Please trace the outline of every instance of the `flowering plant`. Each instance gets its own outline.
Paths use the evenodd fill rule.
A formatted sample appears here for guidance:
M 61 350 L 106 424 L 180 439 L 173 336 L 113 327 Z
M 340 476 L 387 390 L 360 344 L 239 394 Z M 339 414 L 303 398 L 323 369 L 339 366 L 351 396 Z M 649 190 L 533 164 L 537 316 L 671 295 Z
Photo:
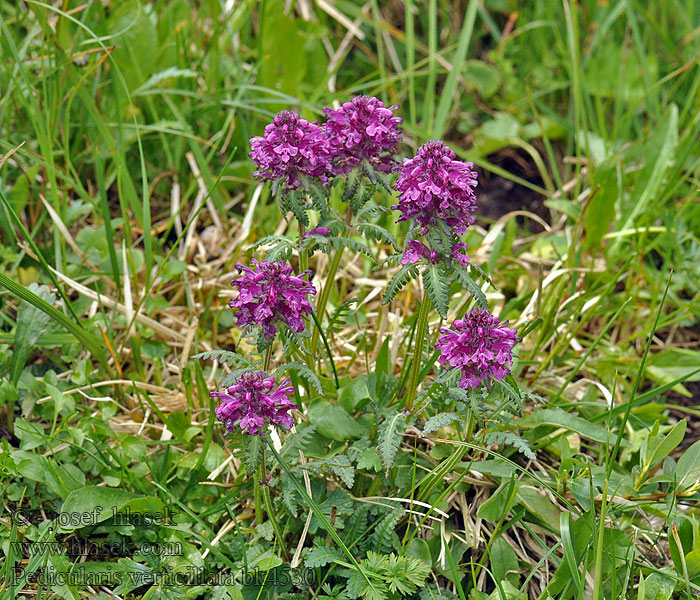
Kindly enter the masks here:
M 293 111 L 281 111 L 266 128 L 263 136 L 251 138 L 251 155 L 261 182 L 269 181 L 285 217 L 291 211 L 297 222 L 296 235 L 269 235 L 253 245 L 265 258 L 236 266 L 241 276 L 231 282 L 238 294 L 229 303 L 243 336 L 247 334 L 256 352 L 241 353 L 218 350 L 198 356 L 221 361 L 234 368 L 223 380 L 224 391 L 211 391 L 211 397 L 221 401 L 215 413 L 231 435 L 245 446 L 248 473 L 256 472 L 256 522 L 263 527 L 266 513 L 286 558 L 289 536 L 277 521 L 271 499 L 263 441 L 280 464 L 284 506 L 294 516 L 300 503 L 308 506 L 316 519 L 314 527 L 324 527 L 355 571 L 348 580 L 349 589 L 381 590 L 382 555 L 368 554 L 359 562 L 337 534 L 338 522 L 329 521 L 313 498 L 311 486 L 300 484 L 300 476 L 331 474 L 342 486 L 353 488 L 370 477 L 370 493 L 377 493 L 385 483 L 397 477 L 398 450 L 403 432 L 420 425 L 424 435 L 454 423 L 469 441 L 477 426 L 483 427 L 487 443 L 509 443 L 530 456 L 526 441 L 487 430 L 486 405 L 495 399 L 511 411 L 519 411 L 526 395 L 511 376 L 517 332 L 490 312 L 482 287 L 491 281 L 469 256 L 465 236 L 477 209 L 477 176 L 472 163 L 457 160 L 455 152 L 435 139 L 420 146 L 414 156 L 400 163 L 396 156 L 401 142 L 401 117 L 377 98 L 358 97 L 336 108 L 324 108 L 325 123 L 309 122 Z M 341 374 L 333 343 L 341 322 L 353 319 L 351 305 L 359 299 L 346 300 L 336 289 L 336 279 L 346 251 L 365 258 L 378 271 L 390 273 L 381 303 L 395 305 L 397 293 L 420 278 L 423 292 L 409 330 L 410 354 L 398 370 L 393 368 L 390 345 L 395 341 L 380 328 L 371 342 L 380 348 L 374 368 L 368 362 L 364 373 Z M 415 576 L 414 589 L 423 585 L 426 574 L 416 564 L 400 563 Z M 309 520 L 298 545 L 301 550 L 306 535 L 315 531 Z M 293 431 L 281 443 L 277 429 Z M 387 554 L 386 537 L 380 538 L 379 549 Z M 312 280 L 322 281 L 318 292 Z M 392 217 L 389 206 L 400 214 Z

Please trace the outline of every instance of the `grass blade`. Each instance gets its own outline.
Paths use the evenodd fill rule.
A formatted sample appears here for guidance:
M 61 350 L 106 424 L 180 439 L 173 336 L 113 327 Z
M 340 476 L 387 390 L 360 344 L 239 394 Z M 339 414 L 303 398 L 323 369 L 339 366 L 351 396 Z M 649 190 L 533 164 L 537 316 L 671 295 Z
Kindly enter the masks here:
M 49 304 L 44 300 L 29 290 L 12 280 L 4 274 L 0 273 L 0 286 L 4 287 L 14 296 L 31 304 L 45 313 L 64 327 L 78 339 L 83 345 L 102 365 L 111 377 L 112 372 L 107 361 L 107 356 L 101 343 L 96 337 L 86 331 L 61 312 Z
M 446 130 L 448 117 L 451 113 L 452 105 L 458 81 L 459 76 L 462 72 L 473 31 L 478 5 L 477 0 L 471 0 L 467 9 L 459 40 L 458 46 L 452 58 L 452 69 L 447 78 L 439 103 L 432 137 L 439 139 L 443 137 Z

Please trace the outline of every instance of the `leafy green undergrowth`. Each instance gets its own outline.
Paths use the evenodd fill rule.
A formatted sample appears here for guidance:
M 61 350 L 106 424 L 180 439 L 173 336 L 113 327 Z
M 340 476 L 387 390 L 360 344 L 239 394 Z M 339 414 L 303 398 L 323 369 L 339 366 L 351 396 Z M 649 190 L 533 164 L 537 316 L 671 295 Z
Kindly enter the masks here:
M 693 1 L 581 3 L 439 2 L 367 3 L 200 2 L 44 3 L 33 0 L 0 6 L 0 90 L 0 380 L 3 510 L 0 526 L 2 596 L 36 595 L 190 598 L 553 598 L 694 598 L 700 589 L 698 394 L 700 355 L 697 349 L 700 268 L 698 7 Z M 319 107 L 363 92 L 400 104 L 409 148 L 440 136 L 480 170 L 479 201 L 512 196 L 526 214 L 508 214 L 469 231 L 469 255 L 493 277 L 482 293 L 523 338 L 511 386 L 496 386 L 482 398 L 454 399 L 437 383 L 420 399 L 428 408 L 415 420 L 397 411 L 396 392 L 405 386 L 417 315 L 415 286 L 406 286 L 384 307 L 377 282 L 394 271 L 348 250 L 323 324 L 335 364 L 323 363 L 320 391 L 290 434 L 265 455 L 266 482 L 283 539 L 255 514 L 254 478 L 243 436 L 224 436 L 207 391 L 253 349 L 242 340 L 227 305 L 235 264 L 248 261 L 254 244 L 272 232 L 296 236 L 296 228 L 282 223 L 268 189 L 253 182 L 248 142 L 278 110 L 294 106 L 308 119 L 319 118 Z M 430 322 L 420 376 L 432 382 L 438 318 Z M 374 215 L 377 224 L 402 241 L 406 231 L 388 216 Z M 213 348 L 225 348 L 215 364 L 189 358 Z M 468 293 L 453 283 L 449 300 L 461 310 Z M 479 410 L 474 430 L 462 417 L 469 407 Z M 295 382 L 309 378 L 302 369 L 290 370 Z M 318 254 L 309 266 L 323 273 Z M 66 575 L 42 581 L 40 572 Z

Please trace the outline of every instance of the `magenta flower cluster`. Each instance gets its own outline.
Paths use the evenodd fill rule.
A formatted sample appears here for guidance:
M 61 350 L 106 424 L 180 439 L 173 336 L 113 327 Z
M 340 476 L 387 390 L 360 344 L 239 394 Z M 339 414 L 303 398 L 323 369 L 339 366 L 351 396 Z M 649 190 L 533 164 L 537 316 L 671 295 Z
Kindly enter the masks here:
M 421 146 L 414 158 L 404 160 L 395 188 L 399 193 L 398 204 L 391 207 L 402 212 L 399 221 L 415 220 L 420 226 L 420 232 L 423 236 L 439 221 L 443 221 L 458 235 L 464 234 L 467 226 L 475 221 L 471 215 L 476 209 L 476 198 L 474 190 L 477 184 L 477 173 L 472 169 L 473 163 L 455 160 L 455 153 L 442 142 L 431 140 Z
M 511 372 L 507 365 L 512 365 L 512 349 L 517 341 L 516 329 L 507 327 L 507 322 L 503 323 L 485 309 L 477 308 L 471 311 L 462 319 L 455 320 L 453 324 L 454 329 L 441 328 L 440 332 L 445 334 L 438 339 L 436 347 L 441 353 L 439 360 L 444 368 L 459 368 L 463 374 L 459 384 L 464 389 L 477 387 L 491 376 L 500 381 Z
M 225 424 L 228 431 L 233 432 L 238 426 L 243 433 L 263 436 L 266 421 L 273 425 L 291 428 L 293 424 L 293 419 L 289 411 L 297 409 L 296 405 L 288 398 L 293 394 L 294 389 L 290 384 L 290 378 L 283 380 L 274 391 L 275 381 L 273 377 L 266 377 L 263 372 L 244 372 L 233 385 L 227 388 L 226 392 L 210 392 L 210 397 L 219 397 L 222 401 L 215 411 L 217 418 Z
M 300 276 L 293 275 L 291 266 L 284 261 L 262 262 L 253 259 L 254 269 L 243 265 L 236 265 L 237 270 L 245 274 L 232 282 L 232 286 L 238 290 L 238 296 L 229 303 L 229 307 L 238 309 L 237 322 L 239 326 L 257 325 L 261 326 L 266 339 L 273 338 L 277 331 L 276 322 L 285 324 L 298 333 L 303 332 L 305 325 L 302 317 L 309 314 L 313 311 L 307 296 L 316 294 L 316 289 L 312 284 L 303 279 L 304 275 L 310 276 L 311 272 L 307 271 Z
M 266 126 L 263 137 L 253 137 L 250 141 L 252 150 L 249 155 L 260 169 L 254 174 L 264 180 L 284 180 L 287 189 L 297 189 L 304 178 L 317 178 L 327 185 L 330 168 L 330 144 L 316 122 L 310 123 L 291 110 L 283 110 L 275 116 L 272 123 Z
M 324 185 L 328 185 L 329 177 L 347 173 L 364 159 L 380 171 L 390 172 L 397 162 L 393 156 L 401 139 L 401 134 L 398 128 L 403 119 L 394 116 L 395 106 L 387 107 L 377 98 L 361 96 L 345 103 L 337 110 L 325 107 L 324 112 L 328 120 L 322 125 L 302 119 L 297 113 L 287 110 L 278 113 L 271 124 L 267 125 L 263 136 L 250 138 L 252 150 L 249 155 L 259 169 L 254 175 L 264 180 L 283 181 L 287 190 L 299 188 L 305 179 L 317 179 Z
M 408 242 L 407 247 L 403 254 L 401 264 L 415 263 L 422 258 L 433 264 L 439 261 L 441 257 L 439 253 L 435 250 L 431 250 L 428 246 L 417 240 L 412 240 Z M 453 244 L 450 257 L 458 262 L 461 266 L 467 266 L 470 260 L 468 255 L 466 254 L 467 244 L 463 242 Z
M 324 114 L 328 120 L 322 127 L 331 147 L 334 174 L 346 174 L 363 160 L 367 160 L 379 171 L 389 173 L 397 165 L 394 155 L 401 140 L 401 134 L 398 128 L 402 124 L 402 119 L 393 115 L 398 106 L 385 107 L 382 101 L 374 97 L 361 96 L 343 104 L 338 110 L 324 108 Z

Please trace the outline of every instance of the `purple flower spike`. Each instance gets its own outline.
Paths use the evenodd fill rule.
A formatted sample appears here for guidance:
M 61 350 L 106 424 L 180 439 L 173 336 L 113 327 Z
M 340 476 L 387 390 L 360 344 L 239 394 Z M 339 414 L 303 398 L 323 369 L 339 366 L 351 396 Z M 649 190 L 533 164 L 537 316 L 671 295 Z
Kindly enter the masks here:
M 302 182 L 302 177 L 318 178 L 324 185 L 328 184 L 328 174 L 330 170 L 330 145 L 323 135 L 320 127 L 315 123 L 310 123 L 291 110 L 283 110 L 275 116 L 272 123 L 267 125 L 263 137 L 253 137 L 250 141 L 252 150 L 249 155 L 259 168 L 255 175 L 264 180 L 284 180 L 288 189 L 297 189 Z
M 239 296 L 228 304 L 230 308 L 238 308 L 237 323 L 241 327 L 256 324 L 262 326 L 265 338 L 269 339 L 276 334 L 277 328 L 273 323 L 282 321 L 298 334 L 306 328 L 302 317 L 313 312 L 307 296 L 316 294 L 316 288 L 301 277 L 312 274 L 309 270 L 296 277 L 292 273 L 292 267 L 283 261 L 268 262 L 252 260 L 255 270 L 243 265 L 236 265 L 237 271 L 246 273 L 232 282 L 232 286 L 238 289 Z
M 385 107 L 382 101 L 374 97 L 359 96 L 344 104 L 337 110 L 325 108 L 324 113 L 328 120 L 322 127 L 330 144 L 333 157 L 335 174 L 346 174 L 364 158 L 379 171 L 390 173 L 397 164 L 393 156 L 401 139 L 401 134 L 397 127 L 404 121 L 399 117 L 395 117 L 393 112 L 398 106 Z
M 291 428 L 293 424 L 293 419 L 289 411 L 297 409 L 296 405 L 288 398 L 294 391 L 289 378 L 281 382 L 273 392 L 275 381 L 273 377 L 266 377 L 263 372 L 244 372 L 233 385 L 227 388 L 226 392 L 210 392 L 210 396 L 221 398 L 222 402 L 215 410 L 217 418 L 225 424 L 228 431 L 233 432 L 238 425 L 244 434 L 264 436 L 263 430 L 266 420 L 273 425 Z
M 444 221 L 457 235 L 461 235 L 474 220 L 470 213 L 476 210 L 476 197 L 473 189 L 477 184 L 477 174 L 472 169 L 473 163 L 455 160 L 455 153 L 442 142 L 431 140 L 420 147 L 414 158 L 404 160 L 395 188 L 399 193 L 399 203 L 391 208 L 403 212 L 398 222 L 414 219 L 421 227 L 420 233 L 424 235 L 438 221 Z
M 327 236 L 331 234 L 331 230 L 326 227 L 320 226 L 304 233 L 304 237 L 312 235 Z
M 401 264 L 416 263 L 420 258 L 424 258 L 434 264 L 438 260 L 439 255 L 436 251 L 432 250 L 420 241 L 412 240 L 408 242 L 407 248 L 404 252 Z
M 467 244 L 463 242 L 454 244 L 452 249 L 451 256 L 455 260 L 464 267 L 468 266 L 470 259 L 466 252 L 467 248 Z
M 460 368 L 463 376 L 458 385 L 464 389 L 477 387 L 491 376 L 500 381 L 511 372 L 507 365 L 512 365 L 512 347 L 521 339 L 516 337 L 516 329 L 508 327 L 485 309 L 477 308 L 469 312 L 463 319 L 454 320 L 453 329 L 441 328 L 440 332 L 446 335 L 439 337 L 436 347 L 441 352 L 440 363 L 446 368 Z

